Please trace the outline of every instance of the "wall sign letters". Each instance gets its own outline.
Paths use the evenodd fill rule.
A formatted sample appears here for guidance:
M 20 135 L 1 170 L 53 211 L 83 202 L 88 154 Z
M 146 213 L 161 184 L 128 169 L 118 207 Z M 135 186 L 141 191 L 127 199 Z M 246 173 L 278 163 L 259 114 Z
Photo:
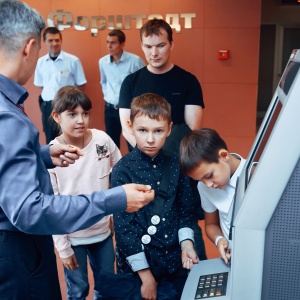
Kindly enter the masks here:
M 74 19 L 72 13 L 61 10 L 57 10 L 57 11 L 49 13 L 47 20 L 48 26 L 52 26 L 56 27 L 61 31 L 68 28 L 74 26 L 75 29 L 81 31 L 85 31 L 90 29 L 92 36 L 97 36 L 99 30 L 105 30 L 106 28 L 110 30 L 115 29 L 127 30 L 133 28 L 132 23 L 135 23 L 135 28 L 140 29 L 143 24 L 143 20 L 145 19 L 149 20 L 155 18 L 163 19 L 163 16 L 159 14 L 151 14 L 147 16 L 143 14 L 127 15 L 110 15 L 106 17 L 101 15 L 97 16 L 91 16 L 90 18 L 86 16 L 79 16 Z M 196 13 L 183 13 L 181 14 L 166 14 L 165 19 L 175 31 L 175 32 L 179 33 L 182 27 L 185 29 L 192 29 L 192 19 L 196 17 Z

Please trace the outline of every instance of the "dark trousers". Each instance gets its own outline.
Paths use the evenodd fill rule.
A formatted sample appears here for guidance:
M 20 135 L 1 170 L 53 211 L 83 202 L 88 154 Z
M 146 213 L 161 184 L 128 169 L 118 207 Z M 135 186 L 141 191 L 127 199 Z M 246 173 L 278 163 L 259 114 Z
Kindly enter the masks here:
M 205 251 L 205 246 L 202 234 L 202 231 L 199 225 L 198 224 L 198 220 L 196 217 L 193 224 L 194 236 L 194 242 L 195 240 L 194 248 L 200 260 L 200 261 L 205 260 L 207 259 L 206 250 Z
M 56 257 L 54 251 L 53 241 L 51 236 L 34 235 L 30 235 L 18 232 L 0 231 L 0 299 L 3 300 L 61 300 L 61 296 L 56 263 Z
M 104 116 L 105 122 L 106 132 L 111 138 L 119 149 L 120 149 L 120 137 L 122 130 L 119 114 L 119 109 L 114 106 L 114 105 L 107 103 L 105 103 Z
M 46 140 L 46 144 L 50 143 L 50 141 L 56 138 L 59 134 L 60 130 L 58 126 L 52 118 L 51 116 L 52 110 L 52 102 L 54 101 L 43 101 L 43 100 L 40 95 L 39 99 L 39 103 L 42 115 L 42 120 L 43 130 L 45 134 Z
M 201 228 L 198 224 L 198 221 L 204 219 L 204 212 L 201 206 L 201 198 L 197 187 L 198 183 L 198 181 L 196 181 L 191 178 L 190 179 L 190 183 L 194 200 L 194 219 L 193 223 L 194 237 L 195 242 L 194 247 L 197 254 L 200 260 L 205 260 L 207 259 L 204 241 L 202 236 L 202 232 Z

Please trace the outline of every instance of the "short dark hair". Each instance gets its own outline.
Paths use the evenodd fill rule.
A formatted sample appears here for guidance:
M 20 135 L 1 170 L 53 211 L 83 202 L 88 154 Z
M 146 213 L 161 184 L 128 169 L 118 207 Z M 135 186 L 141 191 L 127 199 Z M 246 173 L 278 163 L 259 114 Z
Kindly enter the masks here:
M 89 111 L 92 107 L 92 103 L 88 96 L 81 90 L 78 87 L 74 86 L 64 86 L 58 90 L 54 98 L 52 105 L 52 110 L 58 114 L 60 114 L 67 110 L 70 111 L 74 110 L 79 104 L 85 111 Z
M 152 93 L 146 93 L 142 95 L 134 98 L 131 104 L 130 120 L 132 124 L 135 118 L 142 115 L 147 116 L 151 119 L 162 120 L 166 120 L 170 125 L 171 121 L 171 107 L 169 103 L 162 97 L 156 94 Z
M 143 36 L 147 37 L 153 35 L 157 35 L 157 36 L 161 34 L 161 29 L 164 29 L 167 33 L 168 39 L 171 44 L 173 40 L 173 32 L 171 27 L 167 22 L 162 19 L 158 19 L 154 18 L 155 19 L 150 20 L 143 25 L 140 29 L 140 36 L 141 42 Z
M 224 140 L 219 135 L 216 130 L 208 128 L 201 128 L 203 129 L 194 130 L 187 134 L 182 140 L 180 145 L 179 154 L 179 163 L 183 173 L 187 175 L 202 163 L 204 162 L 209 163 L 218 163 L 219 159 L 218 153 L 220 149 L 224 149 L 228 151 L 227 146 Z
M 111 31 L 108 34 L 108 36 L 117 36 L 118 38 L 119 43 L 121 44 L 125 42 L 126 38 L 126 37 L 123 31 L 118 29 L 115 29 Z
M 62 35 L 59 29 L 55 27 L 49 27 L 45 29 L 43 33 L 43 39 L 45 42 L 47 37 L 45 36 L 48 34 L 59 34 L 60 36 L 61 41 L 62 39 Z

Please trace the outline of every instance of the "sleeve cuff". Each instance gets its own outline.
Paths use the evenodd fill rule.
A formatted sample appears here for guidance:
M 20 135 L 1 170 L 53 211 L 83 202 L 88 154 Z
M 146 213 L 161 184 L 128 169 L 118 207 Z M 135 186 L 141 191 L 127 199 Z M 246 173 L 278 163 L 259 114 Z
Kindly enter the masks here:
M 41 146 L 40 151 L 42 159 L 47 169 L 50 169 L 55 167 L 55 165 L 54 165 L 50 156 L 50 152 L 49 149 L 51 145 L 47 144 L 48 145 Z
M 127 257 L 126 259 L 130 266 L 132 270 L 133 271 L 135 272 L 140 270 L 149 268 L 149 266 L 144 252 L 140 252 L 140 253 L 135 254 Z
M 178 231 L 179 245 L 182 241 L 187 240 L 191 240 L 194 244 L 194 231 L 190 228 L 185 227 L 185 228 L 178 229 L 180 230 Z
M 73 255 L 74 253 L 73 249 L 71 247 L 66 249 L 65 249 L 61 251 L 58 251 L 59 253 L 60 258 L 67 258 Z

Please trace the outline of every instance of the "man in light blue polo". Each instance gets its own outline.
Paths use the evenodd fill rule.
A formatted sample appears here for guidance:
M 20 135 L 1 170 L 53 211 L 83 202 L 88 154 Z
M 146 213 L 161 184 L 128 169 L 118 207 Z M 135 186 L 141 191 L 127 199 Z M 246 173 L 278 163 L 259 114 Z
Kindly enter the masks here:
M 59 130 L 50 117 L 52 110 L 52 102 L 57 91 L 62 87 L 68 85 L 76 85 L 82 90 L 87 81 L 79 58 L 73 55 L 61 50 L 62 46 L 62 33 L 55 27 L 47 27 L 43 34 L 43 39 L 48 51 L 46 55 L 42 57 L 38 60 L 35 72 L 34 81 L 35 85 L 42 88 L 42 92 L 39 98 L 39 102 L 42 115 L 42 122 L 47 144 L 59 134 Z
M 119 110 L 118 108 L 120 88 L 123 81 L 126 76 L 136 71 L 145 66 L 143 60 L 138 56 L 123 50 L 126 38 L 124 32 L 118 29 L 115 29 L 108 33 L 107 40 L 107 46 L 109 54 L 103 57 L 99 61 L 99 66 L 101 78 L 100 84 L 101 84 L 105 102 L 105 107 L 104 112 L 106 132 L 112 139 L 120 149 L 120 137 L 122 129 L 119 116 Z

